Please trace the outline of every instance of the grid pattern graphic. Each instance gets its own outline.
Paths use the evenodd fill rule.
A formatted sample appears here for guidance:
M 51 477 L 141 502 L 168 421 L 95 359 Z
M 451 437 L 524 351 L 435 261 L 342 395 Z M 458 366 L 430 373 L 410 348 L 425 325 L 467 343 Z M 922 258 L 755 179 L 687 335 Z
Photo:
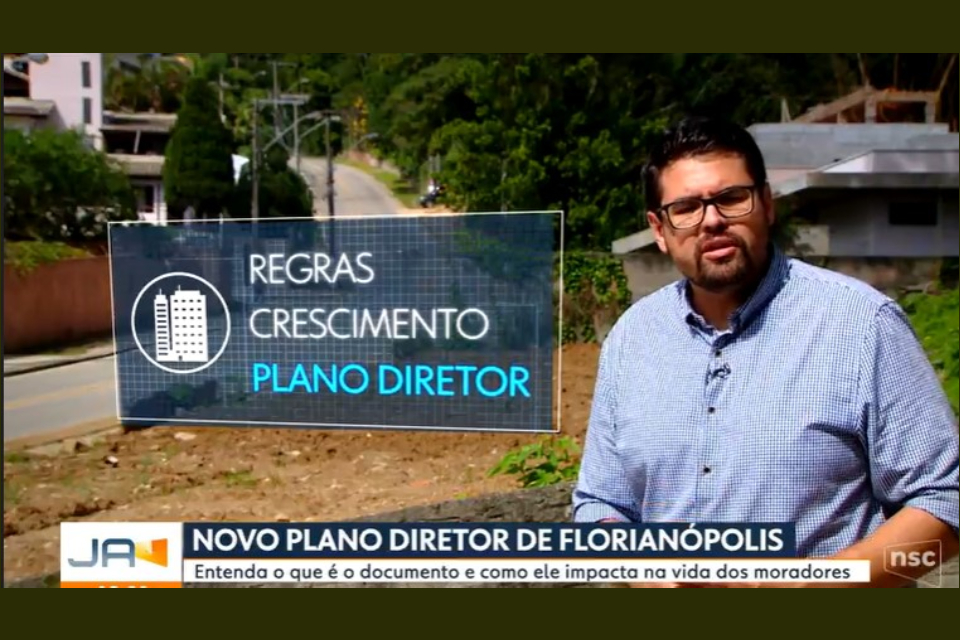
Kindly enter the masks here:
M 120 418 L 133 423 L 176 423 L 319 428 L 383 428 L 553 432 L 554 274 L 554 212 L 438 216 L 212 223 L 159 227 L 151 225 L 111 226 L 111 246 Z

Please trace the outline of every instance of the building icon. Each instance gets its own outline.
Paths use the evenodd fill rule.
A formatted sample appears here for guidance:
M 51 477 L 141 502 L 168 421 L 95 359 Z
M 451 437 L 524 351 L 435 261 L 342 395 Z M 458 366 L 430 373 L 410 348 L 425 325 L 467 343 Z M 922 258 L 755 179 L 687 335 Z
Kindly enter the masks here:
M 156 358 L 158 362 L 182 362 L 201 363 L 209 361 L 206 296 L 198 291 L 185 291 L 179 289 L 169 297 L 159 291 L 154 300 L 154 313 L 156 337 Z

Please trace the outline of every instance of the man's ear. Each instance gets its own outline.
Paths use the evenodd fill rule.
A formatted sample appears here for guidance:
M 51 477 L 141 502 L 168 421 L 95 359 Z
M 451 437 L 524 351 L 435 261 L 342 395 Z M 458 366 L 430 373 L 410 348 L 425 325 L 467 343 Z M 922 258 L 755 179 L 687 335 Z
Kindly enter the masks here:
M 663 224 L 659 217 L 656 213 L 648 211 L 647 216 L 649 225 L 654 234 L 655 239 L 658 246 L 662 253 L 667 254 L 668 252 L 667 246 L 663 234 Z

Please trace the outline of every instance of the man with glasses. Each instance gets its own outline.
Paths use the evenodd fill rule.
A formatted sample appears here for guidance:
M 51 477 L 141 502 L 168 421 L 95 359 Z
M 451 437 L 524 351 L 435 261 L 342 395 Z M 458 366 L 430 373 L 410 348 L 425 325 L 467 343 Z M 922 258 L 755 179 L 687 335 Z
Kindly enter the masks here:
M 720 120 L 689 118 L 666 132 L 643 171 L 649 222 L 660 250 L 671 258 L 684 278 L 638 301 L 623 315 L 604 342 L 578 482 L 572 499 L 577 522 L 795 522 L 800 557 L 872 560 L 872 580 L 868 587 L 907 587 L 932 570 L 931 565 L 886 571 L 885 560 L 893 549 L 934 553 L 940 563 L 958 553 L 958 437 L 956 419 L 939 380 L 902 310 L 894 301 L 860 281 L 789 258 L 773 244 L 774 205 L 761 152 L 747 130 Z

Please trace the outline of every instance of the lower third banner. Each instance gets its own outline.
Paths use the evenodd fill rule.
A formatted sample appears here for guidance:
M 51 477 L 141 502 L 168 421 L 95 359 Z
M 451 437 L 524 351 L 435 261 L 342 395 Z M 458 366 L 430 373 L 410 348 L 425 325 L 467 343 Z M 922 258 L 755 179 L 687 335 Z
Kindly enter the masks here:
M 618 524 L 496 523 L 326 523 L 62 523 L 61 528 L 61 586 L 67 588 L 178 588 L 190 584 L 349 583 L 592 583 L 596 582 L 767 583 L 801 582 L 812 583 L 869 582 L 871 565 L 865 561 L 808 560 L 795 557 L 795 533 L 791 524 Z

